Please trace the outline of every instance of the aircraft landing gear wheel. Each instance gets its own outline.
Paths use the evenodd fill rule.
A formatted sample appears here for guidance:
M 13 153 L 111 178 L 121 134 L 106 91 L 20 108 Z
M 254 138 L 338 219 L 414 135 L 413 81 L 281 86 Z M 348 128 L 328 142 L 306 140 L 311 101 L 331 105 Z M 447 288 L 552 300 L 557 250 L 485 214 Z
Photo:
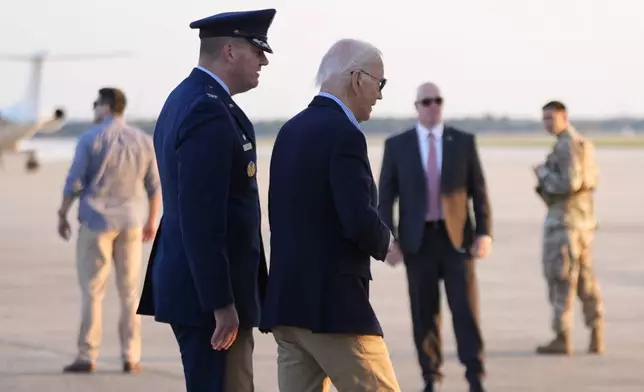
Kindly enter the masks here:
M 36 158 L 35 155 L 31 154 L 30 155 L 26 163 L 26 169 L 28 172 L 32 172 L 36 170 L 40 167 L 40 164 Z

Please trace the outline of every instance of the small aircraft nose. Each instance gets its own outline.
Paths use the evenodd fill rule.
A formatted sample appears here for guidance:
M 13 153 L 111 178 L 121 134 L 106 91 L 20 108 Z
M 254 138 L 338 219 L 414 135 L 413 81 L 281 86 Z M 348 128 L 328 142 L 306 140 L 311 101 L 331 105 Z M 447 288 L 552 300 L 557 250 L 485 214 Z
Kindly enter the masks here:
M 54 113 L 54 117 L 56 120 L 60 120 L 65 118 L 65 114 L 64 110 L 59 108 L 60 109 L 56 109 Z

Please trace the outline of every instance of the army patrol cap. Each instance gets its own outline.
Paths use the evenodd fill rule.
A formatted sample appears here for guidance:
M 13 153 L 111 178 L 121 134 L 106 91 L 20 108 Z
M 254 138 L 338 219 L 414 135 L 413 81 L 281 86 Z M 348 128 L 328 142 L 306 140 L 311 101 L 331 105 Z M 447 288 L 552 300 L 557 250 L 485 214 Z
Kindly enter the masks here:
M 250 43 L 269 53 L 273 53 L 272 49 L 267 42 L 267 33 L 270 26 L 276 13 L 276 9 L 264 9 L 260 10 L 227 12 L 207 17 L 190 23 L 190 29 L 200 29 L 199 38 L 218 37 L 238 37 L 247 39 Z

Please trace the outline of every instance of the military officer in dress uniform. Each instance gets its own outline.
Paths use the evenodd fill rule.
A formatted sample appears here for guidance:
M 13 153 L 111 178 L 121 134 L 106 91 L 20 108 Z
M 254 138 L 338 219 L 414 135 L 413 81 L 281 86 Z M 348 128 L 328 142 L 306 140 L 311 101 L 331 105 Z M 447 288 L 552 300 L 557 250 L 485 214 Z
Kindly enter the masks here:
M 273 8 L 263 10 L 225 13 L 192 22 L 189 27 L 200 30 L 200 46 L 199 65 L 170 93 L 159 116 L 154 134 L 154 145 L 158 163 L 163 199 L 163 216 L 150 258 L 138 313 L 154 316 L 156 321 L 170 324 L 179 346 L 185 375 L 187 391 L 252 392 L 253 388 L 252 352 L 254 345 L 252 331 L 258 324 L 267 271 L 260 229 L 260 207 L 256 177 L 256 142 L 252 124 L 231 97 L 257 87 L 260 69 L 269 63 L 264 52 L 273 53 L 267 41 L 267 33 L 276 12 Z

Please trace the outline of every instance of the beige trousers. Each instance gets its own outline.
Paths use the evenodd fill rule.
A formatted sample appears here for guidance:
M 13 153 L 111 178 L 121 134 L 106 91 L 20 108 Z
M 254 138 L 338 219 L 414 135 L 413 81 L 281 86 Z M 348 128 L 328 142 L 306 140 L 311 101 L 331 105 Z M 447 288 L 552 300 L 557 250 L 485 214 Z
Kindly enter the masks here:
M 227 351 L 226 368 L 226 379 L 225 392 L 254 392 L 253 358 L 254 344 L 253 329 L 240 329 L 236 339 L 232 345 Z
M 77 269 L 82 301 L 81 323 L 78 339 L 78 359 L 86 361 L 96 361 L 102 337 L 102 304 L 110 271 L 110 264 L 113 259 L 116 276 L 116 283 L 121 304 L 121 313 L 118 326 L 123 361 L 137 363 L 140 359 L 140 316 L 135 315 L 139 297 L 138 289 L 142 264 L 142 229 L 132 229 L 123 231 L 95 232 L 81 224 L 77 244 Z
M 291 327 L 277 327 L 272 331 L 278 346 L 278 380 L 280 392 L 328 392 L 332 383 L 339 392 L 401 392 L 397 381 L 385 342 L 381 336 L 337 334 L 315 334 L 308 330 Z

